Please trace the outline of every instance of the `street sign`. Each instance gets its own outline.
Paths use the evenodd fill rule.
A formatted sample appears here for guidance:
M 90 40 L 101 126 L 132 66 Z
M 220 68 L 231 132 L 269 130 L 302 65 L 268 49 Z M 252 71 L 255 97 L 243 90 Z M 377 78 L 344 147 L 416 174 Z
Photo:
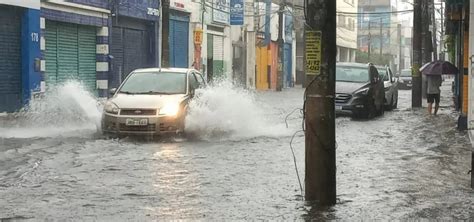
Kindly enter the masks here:
M 216 0 L 213 5 L 214 6 L 213 11 L 213 21 L 225 24 L 228 24 L 229 22 L 229 10 L 230 6 L 229 4 L 229 0 Z
M 244 21 L 244 4 L 243 0 L 230 0 L 230 25 L 243 25 Z
M 322 34 L 321 31 L 306 31 L 305 39 L 306 51 L 306 75 L 319 75 L 320 73 L 321 57 L 321 38 Z

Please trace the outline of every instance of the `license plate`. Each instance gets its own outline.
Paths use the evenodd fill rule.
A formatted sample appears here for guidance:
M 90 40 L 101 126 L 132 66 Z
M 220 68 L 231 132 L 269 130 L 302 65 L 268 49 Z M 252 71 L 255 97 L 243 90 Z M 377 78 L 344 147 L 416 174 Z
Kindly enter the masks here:
M 335 110 L 342 110 L 342 106 L 335 106 Z
M 126 125 L 129 126 L 139 126 L 148 125 L 148 119 L 126 119 Z

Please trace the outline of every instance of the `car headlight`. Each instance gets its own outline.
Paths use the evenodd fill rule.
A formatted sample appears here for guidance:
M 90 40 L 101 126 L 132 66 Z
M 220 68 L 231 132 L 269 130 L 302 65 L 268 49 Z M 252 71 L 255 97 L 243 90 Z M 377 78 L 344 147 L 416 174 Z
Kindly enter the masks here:
M 179 110 L 179 104 L 177 103 L 172 103 L 168 104 L 164 104 L 166 105 L 162 107 L 159 112 L 160 115 L 172 116 L 176 116 L 178 114 Z
M 118 114 L 119 110 L 119 107 L 115 104 L 111 102 L 107 102 L 104 107 L 105 112 L 107 113 L 114 114 Z
M 369 90 L 369 88 L 365 88 L 360 90 L 359 90 L 354 93 L 356 95 L 367 95 Z

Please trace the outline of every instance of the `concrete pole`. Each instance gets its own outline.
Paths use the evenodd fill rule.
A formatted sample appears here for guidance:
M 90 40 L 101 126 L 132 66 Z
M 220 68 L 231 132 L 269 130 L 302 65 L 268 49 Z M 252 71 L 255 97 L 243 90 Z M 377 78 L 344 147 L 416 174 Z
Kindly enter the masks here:
M 334 102 L 335 94 L 336 41 L 336 1 L 332 0 L 308 0 L 306 22 L 308 25 L 305 30 L 306 50 L 306 70 L 307 79 L 310 80 L 305 92 L 305 101 L 304 105 L 305 121 L 305 196 L 306 200 L 324 206 L 336 204 L 336 168 L 335 135 L 335 106 Z
M 284 50 L 283 29 L 283 14 L 285 7 L 285 1 L 281 0 L 278 15 L 279 20 L 278 27 L 278 41 L 277 39 L 278 45 L 278 62 L 277 85 L 276 89 L 277 91 L 281 91 L 283 87 L 283 79 L 284 71 L 283 73 L 284 67 Z
M 421 2 L 423 0 L 414 0 L 414 13 L 413 26 L 412 51 L 413 55 L 412 62 L 412 108 L 422 107 L 422 78 L 419 69 L 421 66 L 422 61 L 421 48 L 422 28 L 421 17 L 421 9 L 422 11 Z
M 399 44 L 397 45 L 399 46 L 398 49 L 398 74 L 400 75 L 403 67 L 402 62 L 403 61 L 402 56 L 402 37 L 401 33 L 402 31 L 401 24 L 397 24 L 397 35 Z
M 383 21 L 381 16 L 380 18 L 379 36 L 380 46 L 380 57 L 382 60 L 383 50 Z
M 432 21 L 433 30 L 432 33 L 432 42 L 433 60 L 438 60 L 437 39 L 437 28 L 436 15 L 436 11 L 434 2 L 432 0 L 431 4 L 432 10 L 431 9 L 432 17 L 431 15 Z
M 370 31 L 371 27 L 371 23 L 369 20 L 368 25 L 368 62 L 372 62 L 370 61 L 371 59 L 371 41 L 372 39 Z
M 440 16 L 441 14 L 441 23 L 440 46 L 440 55 L 439 59 L 441 60 L 445 60 L 444 40 L 444 9 L 443 4 L 445 3 L 441 3 Z

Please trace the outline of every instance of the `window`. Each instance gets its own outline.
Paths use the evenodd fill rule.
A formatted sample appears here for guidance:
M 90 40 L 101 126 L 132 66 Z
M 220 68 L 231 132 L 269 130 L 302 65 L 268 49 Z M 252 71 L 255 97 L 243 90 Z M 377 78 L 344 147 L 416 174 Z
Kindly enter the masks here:
M 354 19 L 350 18 L 348 19 L 347 28 L 352 31 L 354 30 Z
M 194 90 L 195 89 L 199 88 L 199 83 L 196 79 L 195 75 L 194 74 L 190 74 L 189 77 L 189 83 L 190 91 Z
M 338 18 L 338 24 L 339 22 L 338 26 L 341 27 L 345 27 L 346 25 L 346 17 L 343 15 L 339 15 Z
M 205 85 L 205 82 L 201 74 L 197 73 L 194 73 L 195 76 L 199 84 L 199 87 L 201 87 Z
M 336 66 L 336 81 L 347 82 L 355 82 L 364 83 L 369 81 L 369 74 L 366 67 L 346 66 Z
M 345 3 L 353 5 L 354 4 L 354 0 L 344 0 Z
M 186 77 L 185 73 L 156 72 L 139 72 L 137 73 L 132 73 L 125 81 L 121 87 L 118 93 L 131 94 L 184 94 L 186 90 Z

